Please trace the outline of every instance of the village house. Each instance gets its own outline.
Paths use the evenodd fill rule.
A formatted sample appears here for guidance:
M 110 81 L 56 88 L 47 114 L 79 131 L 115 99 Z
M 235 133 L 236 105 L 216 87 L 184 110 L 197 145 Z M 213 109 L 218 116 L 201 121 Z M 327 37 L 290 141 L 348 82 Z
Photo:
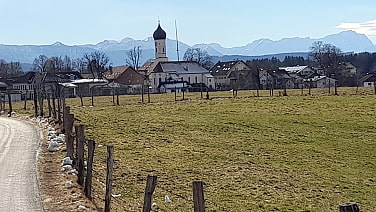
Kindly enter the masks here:
M 34 98 L 34 88 L 35 84 L 34 80 L 36 73 L 37 72 L 28 72 L 18 77 L 10 78 L 9 81 L 11 82 L 13 91 L 14 90 L 19 91 L 19 93 L 17 94 L 13 94 L 12 96 L 12 100 L 15 101 L 20 101 L 25 99 L 30 100 Z
M 289 89 L 296 88 L 295 82 L 294 81 L 286 71 L 282 69 L 277 69 L 275 70 L 260 70 L 259 74 L 260 78 L 260 87 L 265 90 L 268 89 Z
M 354 77 L 358 72 L 358 70 L 356 66 L 349 62 L 342 62 L 344 63 L 340 63 L 338 68 L 339 68 L 340 72 L 341 70 L 341 75 L 345 76 L 346 77 Z
M 142 86 L 144 85 L 145 77 L 144 75 L 138 72 L 131 66 L 117 66 L 119 67 L 114 67 L 104 73 L 104 78 L 108 80 L 108 86 L 113 88 L 116 89 L 116 93 L 119 94 L 130 94 L 141 93 L 142 91 Z
M 43 93 L 43 95 L 49 96 L 51 97 L 64 95 L 64 97 L 76 97 L 76 91 L 75 86 L 71 84 L 72 82 L 77 80 L 82 79 L 82 77 L 80 73 L 76 71 L 73 71 L 69 72 L 58 72 L 54 73 L 46 72 L 41 73 L 37 72 L 34 77 L 33 82 L 34 85 L 36 89 Z M 55 93 L 59 90 L 60 93 Z
M 316 71 L 311 68 L 307 66 L 293 66 L 291 67 L 281 67 L 278 69 L 284 70 L 289 74 L 297 74 L 303 77 L 304 78 L 314 73 L 316 73 Z
M 337 80 L 334 79 L 326 76 L 315 76 L 311 78 L 309 78 L 304 80 L 304 82 L 310 86 L 308 87 L 315 88 L 324 88 L 335 87 L 336 85 Z
M 367 74 L 361 77 L 358 82 L 359 86 L 364 87 L 374 87 L 376 86 L 375 81 L 376 83 L 376 73 L 367 73 Z
M 166 55 L 166 32 L 161 27 L 159 23 L 156 31 L 152 34 L 155 42 L 155 60 L 146 63 L 138 69 L 138 72 L 143 74 L 146 79 L 146 84 L 148 92 L 157 93 L 164 93 L 189 91 L 195 85 L 205 86 L 205 89 L 214 89 L 214 77 L 203 67 L 196 62 L 180 61 L 168 61 L 168 57 Z
M 3 81 L 0 81 L 0 112 L 4 109 L 3 106 L 4 102 L 8 101 L 8 91 L 11 87 L 12 86 L 7 83 Z
M 246 89 L 256 89 L 259 87 L 258 72 L 251 69 L 244 61 L 238 60 L 238 61 L 221 62 L 221 61 L 217 62 L 210 70 L 210 74 L 214 76 L 215 84 L 215 90 Z
M 186 89 L 187 92 L 191 86 L 197 84 L 202 83 L 206 85 L 208 89 L 214 89 L 214 77 L 206 69 L 201 66 L 196 62 L 174 61 L 166 61 L 164 62 L 159 62 L 152 72 L 149 74 L 149 78 L 150 86 L 156 88 L 158 92 L 167 93 L 174 92 L 176 87 L 176 92 L 182 92 L 182 89 Z

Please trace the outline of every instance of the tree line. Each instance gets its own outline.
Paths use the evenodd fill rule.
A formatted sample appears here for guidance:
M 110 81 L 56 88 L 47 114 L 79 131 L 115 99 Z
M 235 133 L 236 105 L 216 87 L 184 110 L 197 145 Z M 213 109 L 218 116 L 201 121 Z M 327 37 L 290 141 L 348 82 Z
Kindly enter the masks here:
M 23 72 L 20 62 L 9 62 L 9 63 L 3 60 L 0 60 L 0 79 L 5 79 L 18 76 L 24 73 Z
M 40 56 L 34 59 L 33 66 L 33 71 L 44 73 L 51 73 L 66 72 L 77 71 L 81 73 L 87 73 L 91 74 L 93 78 L 97 78 L 99 79 L 103 78 L 103 73 L 109 69 L 110 69 L 110 60 L 108 56 L 104 53 L 99 51 L 95 51 L 90 53 L 85 53 L 82 58 L 72 59 L 68 56 L 60 57 L 52 57 L 48 58 L 48 57 L 44 55 L 40 55 Z
M 338 68 L 338 65 L 342 63 L 349 62 L 358 68 L 359 72 L 358 73 L 359 75 L 363 75 L 367 73 L 376 72 L 376 53 L 362 52 L 364 53 L 343 53 L 339 48 L 335 46 L 330 44 L 326 44 L 319 41 L 314 43 L 313 43 L 307 56 L 308 57 L 296 56 L 286 56 L 283 61 L 275 57 L 260 59 L 256 59 L 245 61 L 250 67 L 252 69 L 276 69 L 280 67 L 303 66 L 307 65 L 311 67 L 319 68 L 324 70 L 328 76 L 335 73 Z
M 349 62 L 356 66 L 359 71 L 358 75 L 362 75 L 376 71 L 376 53 L 344 53 L 336 46 L 318 41 L 311 45 L 307 57 L 297 56 L 287 56 L 282 60 L 275 57 L 269 58 L 247 60 L 246 62 L 250 68 L 255 70 L 262 69 L 278 69 L 279 67 L 298 66 L 309 65 L 307 66 L 323 69 L 328 76 L 335 74 L 339 64 L 345 62 Z M 93 78 L 103 78 L 103 73 L 111 68 L 111 63 L 109 58 L 105 53 L 98 51 L 84 54 L 81 58 L 72 59 L 68 56 L 58 57 L 49 57 L 41 55 L 34 59 L 32 70 L 38 72 L 46 72 L 51 73 L 77 71 L 81 73 L 90 73 Z M 206 69 L 210 69 L 214 64 L 210 55 L 205 50 L 198 48 L 190 48 L 184 53 L 183 61 L 192 61 L 197 62 Z M 24 74 L 20 62 L 7 62 L 0 59 L 0 78 L 9 78 Z M 133 66 L 137 71 L 140 65 L 140 58 L 143 50 L 138 46 L 126 51 L 125 60 L 125 64 Z

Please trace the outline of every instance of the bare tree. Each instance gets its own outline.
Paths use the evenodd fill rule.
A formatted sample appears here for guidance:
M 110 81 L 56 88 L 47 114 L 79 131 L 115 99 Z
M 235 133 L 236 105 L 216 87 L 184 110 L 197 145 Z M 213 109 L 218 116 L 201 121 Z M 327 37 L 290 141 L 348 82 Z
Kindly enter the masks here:
M 46 72 L 48 57 L 44 55 L 39 55 L 39 57 L 35 58 L 33 64 L 33 70 L 41 73 Z
M 127 58 L 126 61 L 127 65 L 129 65 L 133 66 L 135 70 L 138 70 L 139 66 L 139 64 L 140 58 L 142 54 L 142 50 L 140 46 L 135 46 L 126 53 L 127 54 Z
M 85 61 L 84 62 L 83 58 L 76 58 L 78 59 L 74 59 L 72 62 L 72 69 L 77 71 L 81 73 L 85 72 L 86 68 Z
M 8 64 L 8 68 L 10 77 L 13 77 L 18 76 L 23 74 L 23 72 L 20 62 L 11 62 L 9 63 Z
M 9 72 L 8 67 L 9 69 L 7 62 L 3 60 L 0 60 L 0 78 L 2 78 L 7 79 L 9 76 Z
M 109 69 L 110 65 L 110 60 L 108 56 L 104 53 L 99 51 L 96 51 L 89 54 L 88 53 L 84 54 L 83 58 L 86 68 L 87 71 L 92 74 L 93 78 L 103 79 L 103 73 Z
M 202 66 L 208 69 L 210 69 L 211 68 L 213 64 L 211 56 L 206 51 L 199 48 L 190 48 L 186 50 L 186 51 L 183 58 L 184 61 L 193 61 L 198 63 Z
M 326 75 L 329 76 L 332 74 L 336 74 L 338 68 L 340 56 L 341 56 L 341 50 L 337 47 L 331 44 L 326 44 L 321 41 L 316 41 L 318 42 L 314 42 L 310 48 L 310 52 L 309 54 L 310 58 L 318 64 L 318 66 L 324 70 Z
M 52 57 L 47 59 L 46 64 L 45 71 L 49 73 L 53 73 L 62 72 L 64 67 L 63 60 L 62 61 L 61 57 Z
M 69 72 L 73 71 L 73 62 L 69 56 L 65 55 L 63 59 L 62 58 L 63 64 L 62 70 L 65 72 Z
M 18 76 L 24 73 L 21 66 L 19 62 L 13 62 L 7 63 L 6 61 L 2 60 L 0 60 L 0 78 L 2 78 L 6 79 L 12 77 Z

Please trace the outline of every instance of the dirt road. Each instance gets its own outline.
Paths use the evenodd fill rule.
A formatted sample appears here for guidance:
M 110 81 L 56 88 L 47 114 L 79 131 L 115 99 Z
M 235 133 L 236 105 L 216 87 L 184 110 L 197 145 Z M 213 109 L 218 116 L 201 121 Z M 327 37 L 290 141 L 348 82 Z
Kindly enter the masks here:
M 37 163 L 37 155 L 40 139 L 40 135 L 36 127 L 28 123 L 4 117 L 0 117 L 0 212 L 15 211 L 19 212 L 28 211 L 32 212 L 37 211 L 43 211 L 38 188 Z

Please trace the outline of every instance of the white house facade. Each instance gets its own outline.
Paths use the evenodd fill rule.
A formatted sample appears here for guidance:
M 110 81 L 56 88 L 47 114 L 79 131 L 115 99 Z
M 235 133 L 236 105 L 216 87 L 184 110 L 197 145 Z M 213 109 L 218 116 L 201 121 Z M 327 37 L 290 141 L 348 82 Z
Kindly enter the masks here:
M 159 62 L 153 71 L 149 73 L 148 78 L 151 92 L 173 92 L 171 91 L 163 89 L 164 85 L 168 85 L 167 87 L 176 86 L 178 89 L 181 85 L 188 89 L 191 86 L 199 84 L 205 84 L 208 89 L 214 89 L 215 84 L 213 76 L 206 69 L 201 66 L 196 62 L 176 61 L 168 61 L 164 62 Z M 174 83 L 175 81 L 176 85 L 170 85 Z
M 153 35 L 155 47 L 155 57 L 153 61 L 145 63 L 138 71 L 144 75 L 146 79 L 145 85 L 147 85 L 150 92 L 155 93 L 163 93 L 188 91 L 191 87 L 204 85 L 210 89 L 214 89 L 215 87 L 214 77 L 210 74 L 208 70 L 201 66 L 197 62 L 179 61 L 168 61 L 168 57 L 166 55 L 166 32 L 161 27 L 159 23 L 158 26 Z

